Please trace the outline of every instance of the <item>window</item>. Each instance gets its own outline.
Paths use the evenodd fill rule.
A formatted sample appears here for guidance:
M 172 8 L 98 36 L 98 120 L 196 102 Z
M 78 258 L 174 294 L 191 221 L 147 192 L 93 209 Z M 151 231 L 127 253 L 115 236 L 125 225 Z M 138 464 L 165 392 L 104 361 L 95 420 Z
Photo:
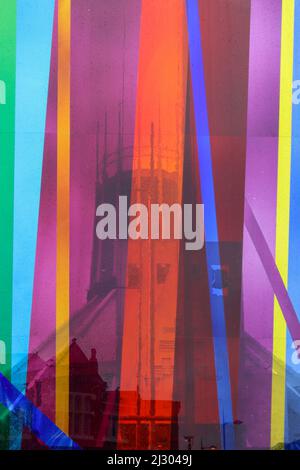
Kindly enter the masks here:
M 136 448 L 136 424 L 132 423 L 121 423 L 120 426 L 121 440 L 122 448 L 124 449 L 129 448 L 127 449 Z
M 157 264 L 157 282 L 158 284 L 162 284 L 165 283 L 169 272 L 170 266 L 170 264 L 164 264 L 161 263 Z
M 135 264 L 129 264 L 128 269 L 128 288 L 136 289 L 140 288 L 141 284 L 141 271 L 139 266 Z
M 5 342 L 0 340 L 0 364 L 4 365 L 5 363 L 6 365 L 6 349 Z
M 140 423 L 142 424 L 138 425 L 138 448 L 142 450 L 147 450 L 149 447 L 149 425 L 146 423 Z
M 70 432 L 73 437 L 81 438 L 86 439 L 93 439 L 93 429 L 94 415 L 93 406 L 95 398 L 94 394 L 80 393 L 70 393 Z
M 5 82 L 1 80 L 0 81 L 0 103 L 1 105 L 5 105 L 6 103 L 6 89 Z

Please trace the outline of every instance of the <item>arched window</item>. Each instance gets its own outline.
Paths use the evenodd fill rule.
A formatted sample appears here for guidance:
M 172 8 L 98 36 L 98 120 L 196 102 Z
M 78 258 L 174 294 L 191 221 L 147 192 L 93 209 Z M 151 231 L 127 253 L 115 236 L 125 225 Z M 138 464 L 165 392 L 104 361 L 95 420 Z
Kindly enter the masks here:
M 0 341 L 0 364 L 6 364 L 6 349 L 5 342 L 1 340 Z

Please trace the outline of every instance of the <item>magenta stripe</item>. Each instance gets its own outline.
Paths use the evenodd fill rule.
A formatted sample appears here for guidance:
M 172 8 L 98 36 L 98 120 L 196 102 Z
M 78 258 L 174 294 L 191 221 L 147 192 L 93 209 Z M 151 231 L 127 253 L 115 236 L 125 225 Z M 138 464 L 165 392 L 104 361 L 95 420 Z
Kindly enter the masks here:
M 245 198 L 249 203 L 272 255 L 274 255 L 275 245 L 277 174 L 278 126 L 280 55 L 281 19 L 281 3 L 276 0 L 252 0 L 251 8 L 248 107 L 247 144 Z M 239 404 L 238 408 L 239 418 L 244 422 L 247 446 L 256 448 L 269 447 L 270 433 L 271 371 L 261 356 L 260 345 L 272 352 L 273 320 L 273 290 L 260 259 L 244 226 L 243 249 L 243 276 L 242 305 L 243 311 L 242 351 L 239 381 Z M 247 358 L 246 334 L 250 336 L 257 342 L 258 363 L 250 363 Z

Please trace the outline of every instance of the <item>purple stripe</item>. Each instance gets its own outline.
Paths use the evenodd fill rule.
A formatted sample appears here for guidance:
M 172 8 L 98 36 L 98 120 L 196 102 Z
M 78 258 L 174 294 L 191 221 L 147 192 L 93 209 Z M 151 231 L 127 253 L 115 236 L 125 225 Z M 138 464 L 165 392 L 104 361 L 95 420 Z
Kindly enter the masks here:
M 278 126 L 281 20 L 281 3 L 276 0 L 252 0 L 251 7 L 249 74 L 247 143 L 245 196 L 252 208 L 271 254 L 274 255 L 275 245 L 277 176 Z M 246 230 L 244 228 L 243 249 L 243 330 L 241 335 L 242 351 L 239 380 L 239 418 L 245 423 L 247 447 L 269 447 L 270 439 L 271 371 L 264 362 L 262 366 L 248 360 L 244 333 L 248 334 L 258 343 L 257 350 L 259 356 L 260 345 L 272 352 L 274 293 L 261 261 Z

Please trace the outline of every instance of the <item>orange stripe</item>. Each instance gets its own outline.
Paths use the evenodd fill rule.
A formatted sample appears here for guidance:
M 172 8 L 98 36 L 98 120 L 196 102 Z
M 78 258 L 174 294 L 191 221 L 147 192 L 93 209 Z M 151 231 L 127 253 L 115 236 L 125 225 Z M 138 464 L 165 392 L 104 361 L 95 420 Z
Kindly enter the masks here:
M 58 91 L 57 124 L 57 259 L 56 282 L 56 399 L 56 423 L 64 432 L 68 434 L 69 422 L 69 328 L 64 327 L 69 323 L 69 263 L 70 205 L 70 36 L 71 0 L 58 0 Z
M 139 448 L 147 446 L 153 448 L 155 444 L 151 437 L 148 445 L 142 437 L 142 427 L 136 426 L 137 434 L 128 440 L 127 427 L 130 414 L 132 423 L 138 424 L 138 415 L 144 415 L 143 423 L 149 425 L 149 436 L 154 436 L 161 441 L 164 448 L 170 448 L 172 408 L 173 378 L 177 300 L 179 240 L 152 240 L 128 240 L 128 263 L 127 282 L 130 282 L 130 273 L 133 265 L 140 267 L 140 287 L 126 290 L 125 300 L 119 420 L 120 421 L 118 441 L 119 448 Z M 187 43 L 185 9 L 185 3 L 181 0 L 165 0 L 161 2 L 150 0 L 143 0 L 142 7 L 135 138 L 133 166 L 131 203 L 142 202 L 149 207 L 150 203 L 181 203 L 182 181 L 186 83 L 187 65 Z M 157 416 L 164 420 L 164 437 L 160 436 L 153 426 Z M 163 265 L 169 267 L 165 280 L 158 283 L 159 269 L 163 269 Z

